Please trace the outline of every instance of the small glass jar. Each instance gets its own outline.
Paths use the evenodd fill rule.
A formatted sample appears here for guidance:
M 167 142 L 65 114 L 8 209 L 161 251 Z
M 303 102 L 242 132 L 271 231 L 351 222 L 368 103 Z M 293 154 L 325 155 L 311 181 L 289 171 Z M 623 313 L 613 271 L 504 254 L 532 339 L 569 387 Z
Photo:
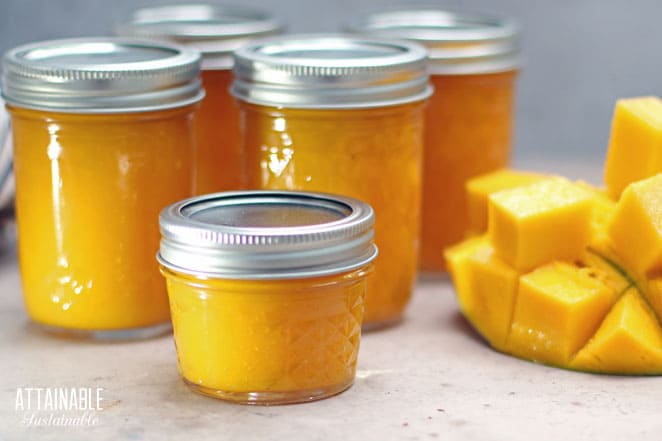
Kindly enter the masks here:
M 339 393 L 351 386 L 354 380 L 363 315 L 366 280 L 377 252 L 373 242 L 373 212 L 369 205 L 349 198 L 315 193 L 257 191 L 220 193 L 185 200 L 164 209 L 160 218 L 162 238 L 158 259 L 167 282 L 180 373 L 188 385 L 197 392 L 214 397 L 247 404 L 282 404 L 316 400 Z
M 171 329 L 166 291 L 153 257 L 159 243 L 158 215 L 163 206 L 192 195 L 192 156 L 194 151 L 193 116 L 196 104 L 203 96 L 198 78 L 200 57 L 198 53 L 181 47 L 129 40 L 101 38 L 51 41 L 22 46 L 8 52 L 4 59 L 4 95 L 12 120 L 16 185 L 16 211 L 19 240 L 19 259 L 25 303 L 29 317 L 42 327 L 54 332 L 100 339 L 120 339 L 148 337 Z
M 427 271 L 440 271 L 444 269 L 443 248 L 464 239 L 468 225 L 465 183 L 472 177 L 507 166 L 510 157 L 514 111 L 514 88 L 519 65 L 517 44 L 518 28 L 511 21 L 487 16 L 462 15 L 440 10 L 398 10 L 371 14 L 358 18 L 346 26 L 350 31 L 366 35 L 405 39 L 423 44 L 428 49 L 430 78 L 436 92 L 430 100 L 426 115 L 420 268 Z
M 364 39 L 330 35 L 276 37 L 246 46 L 235 52 L 235 79 L 231 90 L 240 103 L 246 171 L 249 188 L 321 191 L 348 195 L 366 201 L 374 207 L 376 213 L 375 240 L 381 254 L 375 264 L 376 276 L 370 281 L 366 301 L 365 328 L 374 328 L 399 321 L 410 297 L 416 272 L 419 226 L 424 103 L 431 92 L 426 72 L 424 48 L 415 44 L 379 39 Z
M 280 33 L 282 28 L 268 12 L 245 7 L 195 4 L 191 5 L 171 5 L 139 9 L 124 23 L 117 26 L 116 32 L 121 35 L 172 41 L 200 50 L 202 57 L 202 82 L 206 95 L 196 116 L 195 127 L 197 140 L 196 167 L 196 194 L 242 189 L 245 184 L 242 175 L 239 112 L 229 90 L 232 79 L 232 52 L 252 39 Z

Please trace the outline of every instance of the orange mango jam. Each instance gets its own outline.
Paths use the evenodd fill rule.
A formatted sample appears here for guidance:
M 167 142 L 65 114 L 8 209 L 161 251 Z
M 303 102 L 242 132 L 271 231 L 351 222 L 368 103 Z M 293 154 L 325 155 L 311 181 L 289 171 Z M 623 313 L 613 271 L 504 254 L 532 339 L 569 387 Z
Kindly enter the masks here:
M 194 277 L 162 267 L 161 272 L 166 276 L 180 372 L 187 384 L 198 392 L 218 398 L 245 403 L 280 404 L 305 401 L 333 395 L 347 389 L 354 381 L 364 307 L 366 276 L 370 270 L 369 265 L 358 270 L 330 276 L 280 280 L 236 280 Z
M 14 138 L 14 163 L 16 178 L 16 210 L 19 235 L 19 258 L 25 302 L 29 316 L 38 324 L 70 331 L 98 331 L 140 328 L 161 324 L 167 325 L 169 314 L 166 290 L 154 258 L 159 246 L 158 217 L 161 207 L 192 194 L 193 120 L 194 105 L 178 109 L 126 114 L 64 114 L 10 107 Z
M 420 102 L 381 108 L 328 110 L 316 109 L 280 109 L 241 102 L 246 171 L 249 188 L 319 191 L 351 196 L 369 203 L 375 210 L 375 242 L 380 251 L 375 263 L 375 275 L 368 283 L 366 298 L 365 322 L 367 328 L 388 324 L 399 320 L 410 298 L 416 273 L 420 214 L 422 138 L 424 104 Z
M 508 164 L 510 155 L 514 107 L 514 90 L 516 71 L 498 73 L 463 75 L 431 75 L 430 80 L 436 90 L 427 107 L 425 136 L 421 251 L 420 266 L 422 270 L 437 271 L 445 268 L 442 250 L 451 245 L 464 239 L 469 222 L 465 189 L 465 184 L 470 178 L 504 167 Z
M 229 190 L 236 190 L 243 187 L 241 160 L 239 113 L 233 97 L 228 92 L 232 79 L 232 70 L 203 70 L 201 74 L 202 82 L 206 95 L 201 103 L 195 119 L 195 130 L 197 142 L 197 149 L 195 165 L 196 171 L 196 194 L 204 194 Z

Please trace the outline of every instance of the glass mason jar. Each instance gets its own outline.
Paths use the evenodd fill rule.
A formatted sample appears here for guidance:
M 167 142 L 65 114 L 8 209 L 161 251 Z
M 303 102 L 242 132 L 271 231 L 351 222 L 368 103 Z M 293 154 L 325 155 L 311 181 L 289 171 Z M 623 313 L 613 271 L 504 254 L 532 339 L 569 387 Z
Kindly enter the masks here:
M 180 374 L 193 390 L 206 395 L 231 401 L 256 404 L 281 404 L 316 400 L 339 393 L 351 386 L 354 381 L 364 307 L 366 280 L 377 252 L 373 242 L 373 212 L 369 205 L 349 198 L 317 193 L 257 191 L 220 193 L 192 198 L 163 209 L 160 219 L 162 238 L 158 259 L 167 282 Z
M 370 280 L 366 300 L 365 328 L 383 326 L 399 320 L 410 297 L 416 272 L 419 227 L 424 104 L 431 91 L 426 72 L 424 48 L 415 44 L 378 39 L 362 39 L 331 35 L 325 36 L 311 35 L 274 38 L 246 46 L 235 52 L 235 79 L 231 90 L 239 102 L 242 116 L 244 159 L 249 188 L 302 190 L 339 193 L 364 200 L 373 206 L 376 214 L 375 239 L 381 253 L 375 264 L 375 277 Z
M 129 40 L 101 38 L 51 41 L 22 46 L 8 52 L 4 59 L 4 94 L 12 120 L 16 185 L 16 209 L 21 277 L 27 313 L 34 322 L 51 331 L 102 339 L 147 337 L 170 329 L 167 295 L 154 258 L 159 242 L 158 215 L 163 206 L 193 194 L 192 157 L 194 152 L 193 117 L 196 104 L 203 96 L 198 77 L 199 53 L 181 47 Z
M 441 10 L 405 10 L 376 13 L 358 18 L 347 26 L 349 31 L 374 36 L 408 39 L 425 45 L 429 52 L 429 71 L 431 81 L 437 93 L 430 99 L 426 115 L 420 268 L 427 271 L 439 271 L 444 270 L 443 249 L 463 239 L 467 235 L 468 218 L 464 183 L 472 177 L 507 166 L 510 158 L 514 112 L 515 81 L 518 71 L 517 27 L 511 21 L 487 16 L 460 15 Z
M 192 5 L 171 5 L 139 9 L 125 22 L 116 27 L 116 32 L 121 35 L 172 41 L 199 50 L 202 55 L 202 83 L 206 94 L 196 115 L 195 128 L 197 140 L 195 194 L 242 189 L 245 184 L 242 174 L 240 142 L 239 112 L 229 90 L 232 79 L 232 52 L 252 39 L 280 33 L 281 27 L 268 12 L 245 7 L 196 4 Z

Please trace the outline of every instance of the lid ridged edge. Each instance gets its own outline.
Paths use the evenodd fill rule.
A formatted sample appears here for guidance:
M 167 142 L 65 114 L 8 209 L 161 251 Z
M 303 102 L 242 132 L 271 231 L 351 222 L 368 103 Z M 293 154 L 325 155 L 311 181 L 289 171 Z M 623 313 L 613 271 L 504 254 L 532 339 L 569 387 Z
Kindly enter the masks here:
M 161 213 L 159 220 L 162 236 L 160 250 L 157 257 L 162 266 L 181 272 L 198 276 L 234 279 L 278 279 L 314 277 L 335 274 L 359 268 L 371 262 L 376 256 L 377 250 L 373 243 L 374 212 L 369 205 L 354 199 L 341 196 L 318 193 L 283 191 L 246 191 L 219 193 L 191 198 L 166 207 Z M 208 208 L 236 207 L 242 204 L 257 205 L 261 204 L 303 205 L 315 208 L 334 206 L 347 214 L 338 220 L 305 226 L 271 227 L 245 227 L 213 224 L 193 219 L 187 213 L 198 204 Z

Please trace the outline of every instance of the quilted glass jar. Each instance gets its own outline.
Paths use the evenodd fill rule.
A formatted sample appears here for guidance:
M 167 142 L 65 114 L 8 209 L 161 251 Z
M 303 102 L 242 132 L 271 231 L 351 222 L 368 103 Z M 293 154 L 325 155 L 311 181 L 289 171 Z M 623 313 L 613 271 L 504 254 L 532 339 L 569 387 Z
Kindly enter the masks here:
M 189 199 L 166 208 L 159 218 L 163 237 L 158 258 L 167 284 L 180 372 L 185 382 L 195 391 L 217 398 L 249 404 L 281 404 L 316 400 L 336 394 L 350 387 L 354 380 L 363 317 L 366 280 L 377 252 L 373 242 L 373 211 L 367 204 L 349 198 L 315 193 L 255 191 L 220 193 Z

